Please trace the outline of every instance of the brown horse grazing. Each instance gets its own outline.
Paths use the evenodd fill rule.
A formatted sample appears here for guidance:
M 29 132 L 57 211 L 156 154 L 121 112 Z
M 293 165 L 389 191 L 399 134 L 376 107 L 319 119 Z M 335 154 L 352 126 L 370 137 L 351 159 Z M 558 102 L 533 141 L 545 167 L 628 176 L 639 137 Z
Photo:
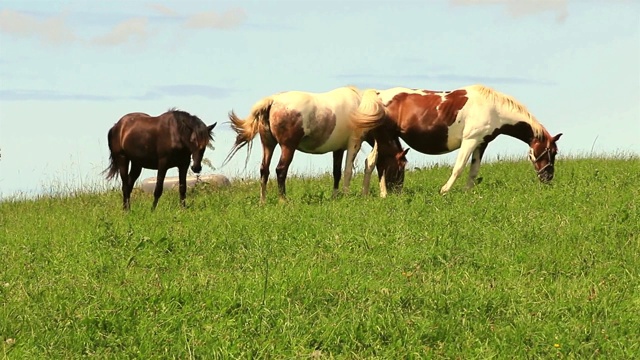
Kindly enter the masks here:
M 266 187 L 269 175 L 269 166 L 276 146 L 281 145 L 281 156 L 276 169 L 280 201 L 286 201 L 286 191 L 285 184 L 288 170 L 296 150 L 313 154 L 333 153 L 333 197 L 337 195 L 340 178 L 342 174 L 342 159 L 346 149 L 347 153 L 343 191 L 348 192 L 355 157 L 360 148 L 363 139 L 354 135 L 350 125 L 350 116 L 358 107 L 362 94 L 357 88 L 349 86 L 339 88 L 323 93 L 314 93 L 298 91 L 285 92 L 266 97 L 254 104 L 247 119 L 240 119 L 232 110 L 229 115 L 232 129 L 237 133 L 236 141 L 224 162 L 223 167 L 243 146 L 248 145 L 247 160 L 251 149 L 251 143 L 256 135 L 260 134 L 263 150 L 263 155 L 260 169 L 261 181 L 260 203 L 266 202 Z M 401 164 L 396 157 L 388 157 L 386 152 L 380 156 L 380 166 L 392 168 L 394 173 L 404 173 L 404 169 L 399 169 Z M 402 152 L 402 147 L 392 149 L 398 154 Z M 379 146 L 387 150 L 387 142 Z
M 365 160 L 365 177 L 363 183 L 362 195 L 368 195 L 372 170 L 374 165 L 377 169 L 380 189 L 380 197 L 386 197 L 389 190 L 393 193 L 400 193 L 403 189 L 405 169 L 407 162 L 406 155 L 410 148 L 403 149 L 398 137 L 392 138 L 383 133 L 381 137 L 383 140 L 381 147 L 377 140 L 373 140 L 372 131 L 365 138 L 368 143 L 374 147 Z M 399 153 L 397 149 L 403 150 Z
M 551 136 L 548 132 L 523 105 L 512 97 L 481 85 L 473 85 L 450 91 L 436 91 L 404 88 L 398 87 L 385 90 L 369 90 L 365 92 L 359 108 L 351 120 L 355 131 L 371 131 L 374 138 L 378 141 L 384 138 L 399 136 L 413 149 L 426 154 L 442 154 L 460 149 L 450 178 L 441 189 L 441 193 L 446 193 L 461 173 L 470 156 L 473 155 L 467 187 L 472 187 L 478 174 L 481 160 L 488 143 L 502 133 L 519 139 L 528 144 L 530 148 L 529 155 L 540 181 L 544 183 L 550 182 L 554 176 L 554 167 L 557 148 L 556 143 L 562 134 Z M 365 180 L 370 176 L 371 170 L 367 169 Z
M 169 168 L 178 167 L 179 173 L 179 189 L 181 206 L 185 207 L 186 189 L 186 177 L 191 158 L 193 158 L 192 170 L 197 174 L 202 170 L 201 163 L 206 149 L 213 137 L 211 132 L 217 123 L 207 126 L 197 117 L 186 112 L 174 109 L 169 110 L 156 118 L 144 113 L 132 113 L 124 115 L 108 132 L 108 144 L 110 151 L 110 164 L 105 171 L 107 180 L 114 178 L 119 171 L 122 182 L 123 202 L 123 209 L 130 210 L 130 197 L 134 184 L 141 172 L 142 168 L 157 169 L 157 178 L 152 209 L 156 208 L 159 199 L 163 191 L 163 185 L 166 173 Z M 129 162 L 131 166 L 129 171 Z

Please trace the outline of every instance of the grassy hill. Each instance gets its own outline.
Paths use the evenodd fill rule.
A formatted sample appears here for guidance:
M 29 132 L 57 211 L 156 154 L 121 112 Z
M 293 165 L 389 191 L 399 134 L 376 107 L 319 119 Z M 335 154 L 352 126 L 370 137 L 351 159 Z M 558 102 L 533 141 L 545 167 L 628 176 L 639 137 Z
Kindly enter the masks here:
M 120 191 L 0 202 L 0 356 L 13 359 L 60 358 L 361 358 L 583 358 L 629 359 L 640 352 L 640 160 L 636 155 L 613 158 L 559 159 L 553 185 L 539 184 L 529 162 L 500 162 L 482 165 L 480 174 L 485 180 L 472 191 L 462 190 L 466 179 L 462 177 L 445 197 L 437 192 L 450 175 L 450 167 L 435 167 L 408 172 L 404 194 L 384 199 L 360 196 L 361 173 L 354 181 L 351 194 L 331 200 L 331 177 L 289 179 L 289 203 L 278 204 L 274 179 L 269 182 L 269 204 L 260 207 L 258 182 L 239 182 L 222 191 L 200 187 L 188 193 L 188 210 L 179 209 L 177 192 L 165 192 L 155 213 L 150 211 L 152 197 L 139 191 L 132 196 L 132 212 L 122 213 Z

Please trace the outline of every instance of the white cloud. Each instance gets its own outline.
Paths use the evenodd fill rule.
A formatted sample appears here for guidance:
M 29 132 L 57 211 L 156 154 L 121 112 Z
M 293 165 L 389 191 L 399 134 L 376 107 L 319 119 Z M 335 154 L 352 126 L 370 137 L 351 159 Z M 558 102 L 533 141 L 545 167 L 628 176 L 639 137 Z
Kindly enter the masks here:
M 172 9 L 160 4 L 154 3 L 148 5 L 148 7 L 160 14 L 171 17 L 178 17 L 179 13 Z
M 0 11 L 0 32 L 17 37 L 32 37 L 37 39 L 46 44 L 61 44 L 75 41 L 77 38 L 70 27 L 66 23 L 65 19 L 62 15 L 45 18 L 41 18 L 27 14 L 7 9 L 4 9 Z
M 507 12 L 510 16 L 517 17 L 532 15 L 539 13 L 550 12 L 555 13 L 556 19 L 559 22 L 564 22 L 568 15 L 568 0 L 449 0 L 451 5 L 469 6 L 470 5 L 500 5 L 505 7 Z
M 239 8 L 233 8 L 223 12 L 209 11 L 200 12 L 188 15 L 184 15 L 173 9 L 163 5 L 155 3 L 147 5 L 156 12 L 164 16 L 182 19 L 182 26 L 186 28 L 197 29 L 226 29 L 238 26 L 246 20 L 246 15 L 243 9 Z
M 80 38 L 66 22 L 66 17 L 61 14 L 47 17 L 32 15 L 28 13 L 5 9 L 1 9 L 0 14 L 0 32 L 17 38 L 34 38 L 46 44 L 59 45 L 77 42 L 102 46 L 117 46 L 132 43 L 139 45 L 144 44 L 153 33 L 151 23 L 157 17 L 149 17 L 143 16 L 130 18 L 116 24 L 101 35 L 90 38 Z M 161 4 L 149 4 L 148 7 L 162 16 L 175 19 L 181 23 L 181 27 L 191 29 L 226 29 L 238 26 L 246 20 L 246 14 L 241 8 L 231 9 L 224 12 L 205 11 L 188 15 L 182 15 L 178 12 Z M 79 17 L 83 14 L 74 14 Z
M 228 10 L 222 13 L 218 13 L 214 11 L 201 12 L 189 16 L 184 24 L 185 27 L 192 28 L 204 28 L 223 29 L 235 27 L 243 23 L 246 18 L 246 13 L 241 9 L 237 8 Z
M 148 19 L 141 17 L 139 18 L 132 18 L 124 21 L 116 25 L 106 34 L 92 39 L 91 42 L 97 45 L 111 46 L 123 44 L 131 41 L 135 41 L 138 43 L 144 43 L 150 34 L 148 27 Z

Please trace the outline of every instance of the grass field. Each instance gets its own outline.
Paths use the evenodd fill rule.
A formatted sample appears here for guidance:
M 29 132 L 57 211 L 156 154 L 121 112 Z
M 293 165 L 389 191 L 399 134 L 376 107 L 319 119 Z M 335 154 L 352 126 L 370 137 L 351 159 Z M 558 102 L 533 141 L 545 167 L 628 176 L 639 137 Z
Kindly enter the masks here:
M 483 165 L 480 174 L 485 180 L 472 191 L 463 190 L 466 178 L 461 178 L 447 196 L 437 193 L 450 174 L 450 166 L 413 170 L 407 174 L 404 194 L 384 199 L 360 196 L 361 174 L 354 180 L 351 194 L 331 200 L 331 177 L 288 179 L 288 204 L 278 204 L 275 181 L 270 181 L 267 205 L 260 207 L 258 182 L 241 182 L 226 190 L 196 189 L 187 194 L 188 210 L 179 209 L 177 192 L 165 192 L 155 213 L 150 212 L 152 197 L 135 191 L 130 214 L 121 212 L 120 191 L 0 202 L 0 356 L 13 359 L 132 358 L 220 359 L 249 358 L 511 359 L 516 358 L 631 359 L 640 354 L 640 158 L 631 155 L 611 158 L 559 159 L 553 185 L 539 184 L 529 162 L 500 162 Z

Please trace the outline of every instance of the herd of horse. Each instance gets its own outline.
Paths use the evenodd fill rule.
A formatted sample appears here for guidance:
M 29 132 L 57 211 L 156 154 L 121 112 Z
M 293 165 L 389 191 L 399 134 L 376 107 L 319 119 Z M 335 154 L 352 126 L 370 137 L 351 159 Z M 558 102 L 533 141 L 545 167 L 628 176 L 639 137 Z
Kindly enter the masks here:
M 489 142 L 502 133 L 519 139 L 529 145 L 529 156 L 540 182 L 547 183 L 553 180 L 557 143 L 562 134 L 552 136 L 525 107 L 513 97 L 481 85 L 472 85 L 449 91 L 437 91 L 399 87 L 381 90 L 373 89 L 362 90 L 352 86 L 341 87 L 324 93 L 291 91 L 274 94 L 256 102 L 245 119 L 239 118 L 233 110 L 229 114 L 230 125 L 237 135 L 235 142 L 222 165 L 228 163 L 241 148 L 247 146 L 247 163 L 255 136 L 260 135 L 263 153 L 260 169 L 260 202 L 265 203 L 270 164 L 276 146 L 280 145 L 281 153 L 276 169 L 279 199 L 286 200 L 286 181 L 288 170 L 296 150 L 312 154 L 333 153 L 333 196 L 338 195 L 345 150 L 343 192 L 348 192 L 356 156 L 365 140 L 373 148 L 366 160 L 362 194 L 368 194 L 371 176 L 375 167 L 379 176 L 380 196 L 386 196 L 388 191 L 400 192 L 403 186 L 407 151 L 411 148 L 424 154 L 437 155 L 459 150 L 451 175 L 439 192 L 448 192 L 470 158 L 471 162 L 467 187 L 474 187 L 484 152 Z M 156 117 L 143 113 L 125 114 L 108 132 L 110 164 L 104 172 L 109 180 L 119 174 L 122 182 L 123 208 L 129 210 L 132 189 L 143 168 L 158 170 L 152 209 L 156 207 L 163 190 L 164 179 L 168 168 L 177 167 L 179 172 L 179 190 L 181 206 L 185 206 L 187 172 L 192 159 L 192 171 L 199 174 L 204 153 L 212 139 L 212 131 L 217 123 L 208 126 L 198 117 L 181 110 L 172 109 Z M 409 146 L 404 150 L 400 138 Z

